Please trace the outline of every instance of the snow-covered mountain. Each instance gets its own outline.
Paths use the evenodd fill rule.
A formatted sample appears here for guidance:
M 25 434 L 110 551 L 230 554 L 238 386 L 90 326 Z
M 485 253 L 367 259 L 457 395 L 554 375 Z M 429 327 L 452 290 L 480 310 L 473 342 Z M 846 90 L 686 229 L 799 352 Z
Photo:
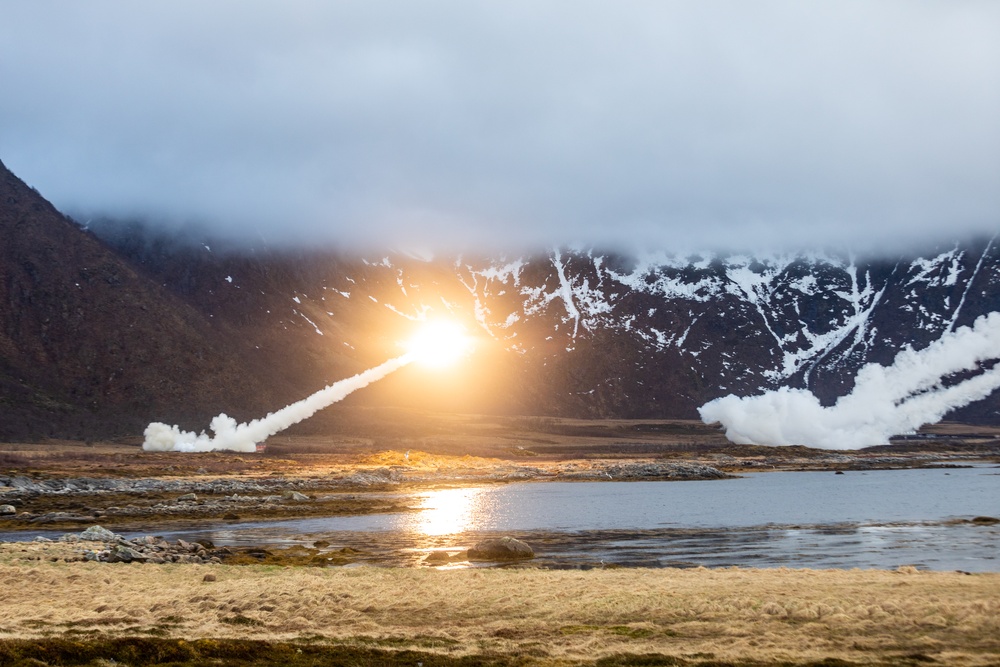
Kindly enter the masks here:
M 437 315 L 460 318 L 480 336 L 493 358 L 496 391 L 507 396 L 490 396 L 490 407 L 549 414 L 610 417 L 695 417 L 698 405 L 724 394 L 750 395 L 785 385 L 809 388 L 828 401 L 849 390 L 857 369 L 871 361 L 887 364 L 907 345 L 921 348 L 957 326 L 970 324 L 979 315 L 1000 309 L 1000 242 L 984 239 L 906 257 L 870 258 L 824 253 L 762 256 L 654 253 L 633 257 L 587 249 L 554 249 L 531 256 L 428 258 L 399 253 L 359 259 L 320 253 L 249 259 L 246 253 L 217 257 L 206 246 L 189 246 L 187 259 L 159 261 L 134 246 L 126 255 L 212 317 L 259 322 L 254 335 L 271 339 L 278 330 L 318 357 L 330 349 L 369 365 L 399 352 L 394 343 L 418 320 Z M 200 267 L 197 287 L 170 275 L 178 265 Z M 980 404 L 964 416 L 995 420 L 996 408 Z M 235 312 L 229 299 L 241 290 L 256 295 Z
M 473 296 L 478 322 L 517 352 L 542 354 L 550 365 L 581 355 L 615 354 L 623 345 L 629 349 L 631 383 L 626 390 L 611 377 L 590 377 L 569 388 L 577 397 L 598 395 L 626 413 L 636 400 L 650 409 L 649 400 L 670 401 L 669 394 L 656 395 L 657 377 L 665 371 L 684 376 L 699 393 L 676 387 L 676 396 L 691 396 L 696 402 L 725 393 L 753 394 L 782 385 L 807 387 L 828 398 L 842 393 L 860 366 L 871 361 L 887 363 L 907 344 L 918 348 L 986 312 L 1000 309 L 1000 249 L 992 239 L 912 257 L 872 260 L 818 253 L 770 256 L 653 254 L 636 258 L 557 250 L 533 260 L 500 261 L 481 265 L 459 262 L 459 277 Z
M 95 222 L 89 231 L 75 226 L 1 166 L 0 227 L 6 241 L 0 264 L 0 436 L 53 435 L 82 436 L 91 429 L 123 434 L 156 419 L 200 429 L 218 412 L 249 419 L 401 353 L 399 343 L 424 318 L 444 315 L 461 320 L 478 338 L 477 351 L 462 368 L 439 380 L 412 368 L 367 389 L 351 401 L 428 406 L 442 410 L 507 412 L 598 417 L 697 417 L 697 407 L 724 394 L 751 395 L 783 385 L 810 388 L 827 403 L 850 389 L 856 371 L 868 361 L 888 364 L 904 346 L 919 348 L 983 314 L 1000 310 L 1000 238 L 975 240 L 901 256 L 865 257 L 831 253 L 743 255 L 649 253 L 636 257 L 590 249 L 555 248 L 529 256 L 428 257 L 402 252 L 360 257 L 324 250 L 253 249 L 157 232 L 138 224 Z M 955 416 L 1000 424 L 1000 396 L 994 395 Z M 323 429 L 323 415 L 317 415 L 308 428 Z

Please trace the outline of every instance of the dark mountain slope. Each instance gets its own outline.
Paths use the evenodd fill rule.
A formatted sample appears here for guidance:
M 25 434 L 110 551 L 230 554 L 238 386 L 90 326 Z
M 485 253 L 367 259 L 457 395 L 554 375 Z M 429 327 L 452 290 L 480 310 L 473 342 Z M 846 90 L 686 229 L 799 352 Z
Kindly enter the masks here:
M 267 403 L 268 386 L 252 373 L 244 372 L 245 354 L 219 327 L 210 326 L 202 314 L 140 274 L 105 244 L 70 221 L 0 164 L 0 333 L 0 437 L 7 439 L 46 436 L 86 437 L 138 432 L 153 416 L 201 421 L 218 410 L 221 386 L 248 405 Z

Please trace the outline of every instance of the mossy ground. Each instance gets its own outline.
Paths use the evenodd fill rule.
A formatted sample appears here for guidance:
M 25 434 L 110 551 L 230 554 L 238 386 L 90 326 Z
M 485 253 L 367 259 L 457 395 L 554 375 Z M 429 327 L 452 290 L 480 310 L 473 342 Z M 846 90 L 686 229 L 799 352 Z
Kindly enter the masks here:
M 634 654 L 620 653 L 593 660 L 575 660 L 541 657 L 513 652 L 504 654 L 494 653 L 454 656 L 426 651 L 401 650 L 380 646 L 378 641 L 318 644 L 306 641 L 282 641 L 219 639 L 184 640 L 134 637 L 80 639 L 64 638 L 21 640 L 0 640 L 0 667 L 98 667 L 152 665 L 167 667 L 318 667 L 322 666 L 393 667 L 697 667 L 858 667 L 921 667 L 938 661 L 921 654 L 894 657 L 891 661 L 855 662 L 834 658 L 804 661 L 717 660 L 709 655 L 693 656 L 686 658 L 654 653 Z

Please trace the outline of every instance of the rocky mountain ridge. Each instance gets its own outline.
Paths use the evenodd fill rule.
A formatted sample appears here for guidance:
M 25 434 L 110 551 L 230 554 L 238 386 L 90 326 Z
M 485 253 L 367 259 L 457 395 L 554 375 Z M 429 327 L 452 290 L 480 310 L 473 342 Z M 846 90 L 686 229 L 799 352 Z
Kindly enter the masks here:
M 808 387 L 828 403 L 850 389 L 855 372 L 866 362 L 888 363 L 903 346 L 921 347 L 984 313 L 1000 310 L 1000 242 L 984 238 L 899 257 L 859 257 L 830 253 L 747 255 L 649 253 L 635 257 L 584 248 L 558 248 L 524 257 L 456 257 L 431 259 L 400 252 L 365 258 L 334 251 L 233 248 L 195 238 L 178 238 L 139 224 L 95 223 L 88 232 L 71 223 L 4 169 L 0 214 L 5 243 L 0 271 L 4 272 L 0 365 L 4 380 L 1 407 L 13 416 L 30 413 L 35 421 L 19 429 L 8 417 L 0 436 L 36 433 L 46 403 L 29 397 L 43 390 L 70 410 L 97 416 L 78 427 L 123 433 L 150 419 L 187 421 L 188 428 L 204 429 L 209 415 L 224 411 L 241 419 L 277 408 L 334 381 L 402 353 L 399 343 L 425 317 L 459 318 L 478 338 L 477 350 L 467 364 L 442 378 L 413 367 L 369 388 L 352 401 L 457 410 L 588 417 L 694 418 L 700 404 L 727 393 L 753 394 L 782 385 Z M 88 341 L 115 341 L 109 358 L 36 354 L 27 362 L 25 350 L 57 348 L 71 337 L 87 350 Z M 1000 398 L 993 396 L 959 412 L 958 418 L 1000 424 Z M 88 281 L 90 291 L 115 297 L 82 302 L 77 284 L 97 268 L 115 278 Z M 136 378 L 121 392 L 103 379 L 111 369 Z M 326 429 L 333 417 L 320 415 L 305 429 Z M 52 435 L 75 434 L 58 424 Z M 76 320 L 60 315 L 74 306 Z

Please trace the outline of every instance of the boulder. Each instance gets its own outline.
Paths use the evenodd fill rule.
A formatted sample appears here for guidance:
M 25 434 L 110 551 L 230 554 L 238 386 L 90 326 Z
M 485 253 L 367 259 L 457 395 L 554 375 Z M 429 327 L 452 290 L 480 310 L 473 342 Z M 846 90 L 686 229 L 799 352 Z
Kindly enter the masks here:
M 15 506 L 8 504 L 0 505 L 0 515 L 5 516 L 12 515 L 16 514 L 17 510 Z
M 180 550 L 188 552 L 197 552 L 202 545 L 195 543 L 190 543 L 182 539 L 178 539 L 177 544 Z
M 507 536 L 499 538 L 491 538 L 480 541 L 473 548 L 468 551 L 469 560 L 480 560 L 501 561 L 525 559 L 529 559 L 534 557 L 533 549 L 524 542 L 511 537 Z
M 187 493 L 180 496 L 175 500 L 178 502 L 195 502 L 199 499 L 195 493 Z
M 79 539 L 89 541 L 112 542 L 116 541 L 118 537 L 115 533 L 98 525 L 94 525 L 89 527 L 77 535 Z
M 136 562 L 144 562 L 148 559 L 146 555 L 132 548 L 117 544 L 108 557 L 107 562 L 115 563 L 116 562 L 127 563 Z
M 423 560 L 424 563 L 431 564 L 447 564 L 450 560 L 448 553 L 440 551 L 433 551 L 426 556 Z
M 306 495 L 296 491 L 292 490 L 285 490 L 282 494 L 282 499 L 286 500 L 301 501 L 308 501 L 310 498 Z

